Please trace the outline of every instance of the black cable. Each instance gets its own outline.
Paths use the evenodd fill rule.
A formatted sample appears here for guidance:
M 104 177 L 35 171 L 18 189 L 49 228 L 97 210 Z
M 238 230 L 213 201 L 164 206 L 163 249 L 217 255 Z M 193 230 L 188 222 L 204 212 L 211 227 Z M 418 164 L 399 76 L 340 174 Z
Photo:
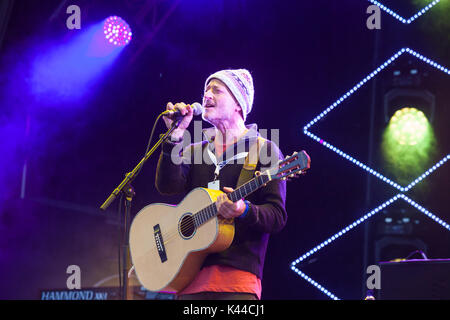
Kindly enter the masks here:
M 405 258 L 405 260 L 409 260 L 407 259 L 411 257 L 415 254 L 418 253 L 420 253 L 423 259 L 428 260 L 427 256 L 425 254 L 422 250 L 416 250 L 412 252 Z
M 147 146 L 146 150 L 144 154 L 144 156 L 146 155 L 150 148 L 151 143 L 152 139 L 156 126 L 156 125 L 158 121 L 162 115 L 162 112 L 156 119 L 153 126 L 149 140 Z
M 163 113 L 159 114 L 155 121 L 149 138 L 145 153 L 144 154 L 144 158 L 148 152 L 150 148 L 151 142 L 152 141 L 155 129 L 158 122 L 158 121 L 162 115 L 162 114 Z M 136 173 L 135 175 L 137 176 L 140 172 L 142 170 L 142 166 Z

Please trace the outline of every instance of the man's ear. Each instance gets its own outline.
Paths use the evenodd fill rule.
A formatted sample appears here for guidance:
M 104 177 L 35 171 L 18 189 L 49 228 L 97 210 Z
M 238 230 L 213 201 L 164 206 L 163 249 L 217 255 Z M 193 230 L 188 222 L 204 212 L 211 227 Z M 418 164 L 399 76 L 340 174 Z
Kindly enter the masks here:
M 237 104 L 237 108 L 236 111 L 238 111 L 242 118 L 243 120 L 244 118 L 242 108 L 239 104 Z

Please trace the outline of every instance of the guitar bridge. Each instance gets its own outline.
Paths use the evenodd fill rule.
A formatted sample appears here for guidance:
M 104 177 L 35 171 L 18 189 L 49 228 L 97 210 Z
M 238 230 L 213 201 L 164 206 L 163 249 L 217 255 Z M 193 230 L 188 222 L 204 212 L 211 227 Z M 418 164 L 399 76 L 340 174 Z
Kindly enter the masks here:
M 154 236 L 156 247 L 157 249 L 162 263 L 166 261 L 167 261 L 167 257 L 165 248 L 161 232 L 159 224 L 158 224 L 153 227 L 154 231 Z

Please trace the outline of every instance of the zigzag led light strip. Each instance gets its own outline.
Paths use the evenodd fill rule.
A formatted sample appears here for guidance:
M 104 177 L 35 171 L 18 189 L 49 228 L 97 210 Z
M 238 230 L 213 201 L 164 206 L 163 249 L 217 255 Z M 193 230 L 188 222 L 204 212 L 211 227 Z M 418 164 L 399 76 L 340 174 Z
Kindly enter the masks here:
M 441 1 L 439 0 L 435 0 L 430 3 L 411 17 L 408 19 L 406 19 L 396 13 L 392 10 L 385 6 L 379 2 L 374 0 L 367 0 L 370 2 L 376 5 L 381 9 L 388 13 L 401 22 L 405 24 L 409 24 L 411 23 L 426 12 L 435 5 Z
M 450 225 L 426 209 L 403 194 L 398 194 L 368 213 L 363 216 L 326 240 L 307 252 L 291 263 L 291 269 L 330 298 L 336 300 L 340 300 L 337 296 L 312 279 L 296 267 L 296 265 L 303 261 L 334 241 L 356 227 L 399 199 L 403 200 L 443 227 L 450 231 Z
M 417 178 L 406 187 L 402 187 L 355 159 L 308 131 L 308 129 L 352 94 L 379 72 L 405 52 L 406 52 L 442 71 L 450 75 L 450 71 L 446 68 L 408 48 L 403 48 L 355 86 L 325 110 L 304 127 L 304 133 L 313 139 L 317 141 L 346 159 L 361 167 L 372 174 L 403 192 L 410 190 L 414 186 L 450 159 L 450 155 L 445 156 L 444 158 Z M 367 214 L 317 246 L 291 263 L 291 269 L 307 281 L 332 299 L 338 300 L 339 298 L 294 266 L 305 259 L 343 235 L 395 201 L 401 198 L 438 223 L 445 228 L 450 231 L 450 225 L 445 222 L 409 198 L 402 194 L 398 194 Z
M 304 134 L 315 140 L 331 150 L 365 170 L 376 177 L 403 192 L 410 190 L 413 186 L 422 180 L 444 163 L 450 159 L 450 155 L 447 155 L 431 168 L 422 175 L 409 184 L 408 186 L 404 187 L 398 184 L 349 155 L 319 137 L 308 131 L 308 129 L 334 109 L 346 99 L 379 73 L 381 71 L 393 62 L 401 55 L 406 52 L 450 76 L 450 70 L 429 59 L 409 48 L 403 48 L 395 54 L 371 73 L 358 83 L 351 89 L 338 99 L 331 105 L 318 115 L 303 128 Z

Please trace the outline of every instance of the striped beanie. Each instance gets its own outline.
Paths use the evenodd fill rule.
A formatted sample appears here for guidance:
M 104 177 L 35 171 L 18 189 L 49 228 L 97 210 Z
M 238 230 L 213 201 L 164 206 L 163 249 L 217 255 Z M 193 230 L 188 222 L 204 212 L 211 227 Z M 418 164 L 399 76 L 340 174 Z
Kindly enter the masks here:
M 234 70 L 222 70 L 217 72 L 213 74 L 208 77 L 205 83 L 205 91 L 208 84 L 212 79 L 217 79 L 223 82 L 227 86 L 238 102 L 242 109 L 243 113 L 244 120 L 245 122 L 247 116 L 250 112 L 252 108 L 254 97 L 254 93 L 253 80 L 251 75 L 248 70 L 244 69 L 238 69 Z

